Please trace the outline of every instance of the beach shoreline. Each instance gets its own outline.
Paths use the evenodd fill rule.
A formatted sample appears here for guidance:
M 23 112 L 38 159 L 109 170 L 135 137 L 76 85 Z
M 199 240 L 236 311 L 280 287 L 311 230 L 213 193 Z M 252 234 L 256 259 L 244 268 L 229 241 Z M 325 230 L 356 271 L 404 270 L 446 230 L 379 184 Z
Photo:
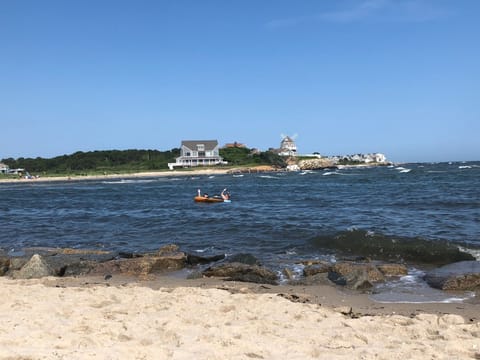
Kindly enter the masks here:
M 165 276 L 136 279 L 115 276 L 107 279 L 101 277 L 47 278 L 28 280 L 13 280 L 2 277 L 0 283 L 7 295 L 0 305 L 3 327 L 0 331 L 0 359 L 107 359 L 133 358 L 156 359 L 160 358 L 183 359 L 194 357 L 200 359 L 300 358 L 305 359 L 328 358 L 395 359 L 406 358 L 413 359 L 436 358 L 475 359 L 480 358 L 480 323 L 478 317 L 478 304 L 438 304 L 372 304 L 365 294 L 347 294 L 337 288 L 320 286 L 315 288 L 265 285 L 224 281 L 220 279 L 203 279 L 188 280 Z
M 25 183 L 48 182 L 58 182 L 77 181 L 100 180 L 125 179 L 147 178 L 151 178 L 173 176 L 185 176 L 216 175 L 226 174 L 232 169 L 194 169 L 196 170 L 181 171 L 173 170 L 140 172 L 132 173 L 104 174 L 106 175 L 80 175 L 62 176 L 40 177 L 34 177 L 30 179 L 23 178 L 10 178 L 0 179 L 0 183 Z
M 58 277 L 49 277 L 30 281 L 52 287 L 69 287 L 114 286 L 118 287 L 131 286 L 145 287 L 155 290 L 162 288 L 187 288 L 218 289 L 227 291 L 233 294 L 237 293 L 252 294 L 273 294 L 284 297 L 294 302 L 314 304 L 338 311 L 350 310 L 348 315 L 353 317 L 391 315 L 414 316 L 422 313 L 439 315 L 450 314 L 461 316 L 469 323 L 480 322 L 480 300 L 477 296 L 461 302 L 420 302 L 416 303 L 402 302 L 379 302 L 370 298 L 370 292 L 364 292 L 330 284 L 303 285 L 283 284 L 274 285 L 235 281 L 214 277 L 205 277 L 190 279 L 174 273 L 152 274 L 144 276 L 136 276 L 120 274 L 106 277 L 93 275 Z

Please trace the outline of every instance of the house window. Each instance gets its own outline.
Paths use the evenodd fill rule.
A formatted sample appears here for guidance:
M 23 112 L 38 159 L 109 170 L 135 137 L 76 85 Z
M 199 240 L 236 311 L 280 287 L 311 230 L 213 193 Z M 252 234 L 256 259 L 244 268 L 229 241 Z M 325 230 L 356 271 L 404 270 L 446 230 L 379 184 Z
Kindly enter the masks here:
M 189 152 L 185 152 L 185 156 L 188 157 L 192 156 L 191 155 L 191 153 Z
M 205 145 L 203 144 L 197 144 L 197 149 L 200 153 L 200 151 L 205 151 Z
M 205 157 L 205 151 L 199 151 L 198 154 L 199 157 Z

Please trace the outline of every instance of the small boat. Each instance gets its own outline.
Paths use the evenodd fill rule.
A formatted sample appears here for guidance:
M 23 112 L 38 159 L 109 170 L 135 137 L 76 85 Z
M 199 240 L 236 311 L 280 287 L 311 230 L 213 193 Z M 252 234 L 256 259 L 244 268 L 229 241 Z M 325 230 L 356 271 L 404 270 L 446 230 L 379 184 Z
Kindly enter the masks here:
M 224 200 L 223 198 L 219 197 L 209 197 L 199 196 L 195 196 L 194 199 L 195 202 L 204 202 L 208 203 L 227 202 L 231 202 L 231 200 Z

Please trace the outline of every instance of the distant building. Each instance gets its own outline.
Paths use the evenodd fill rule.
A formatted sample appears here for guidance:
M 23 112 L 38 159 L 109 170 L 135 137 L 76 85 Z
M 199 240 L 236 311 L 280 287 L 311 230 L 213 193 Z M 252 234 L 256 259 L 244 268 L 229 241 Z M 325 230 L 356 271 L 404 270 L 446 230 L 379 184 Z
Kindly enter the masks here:
M 296 145 L 294 141 L 291 137 L 287 136 L 284 136 L 281 142 L 280 146 L 279 155 L 284 156 L 295 156 L 296 154 L 297 149 Z
M 226 163 L 219 154 L 218 140 L 185 140 L 181 142 L 180 156 L 176 158 L 176 163 L 168 163 L 169 170 L 173 170 L 176 167 L 191 167 L 224 164 Z
M 3 163 L 0 163 L 0 173 L 7 174 L 9 171 L 9 166 Z
M 225 144 L 224 148 L 246 148 L 246 145 L 241 143 L 235 142 L 233 143 L 229 143 Z

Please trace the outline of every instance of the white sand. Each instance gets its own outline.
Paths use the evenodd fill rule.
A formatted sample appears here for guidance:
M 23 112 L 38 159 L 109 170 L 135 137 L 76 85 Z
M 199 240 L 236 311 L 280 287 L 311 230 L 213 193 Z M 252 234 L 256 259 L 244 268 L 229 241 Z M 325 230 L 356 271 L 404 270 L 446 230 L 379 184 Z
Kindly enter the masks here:
M 15 281 L 0 277 L 0 284 L 3 296 L 0 305 L 0 359 L 403 359 L 480 359 L 480 323 L 466 324 L 463 318 L 457 315 L 420 315 L 414 318 L 399 316 L 369 316 L 353 319 L 318 305 L 294 303 L 274 294 L 232 294 L 224 290 L 183 287 L 155 290 L 135 284 L 117 287 L 100 285 L 89 287 L 48 287 L 41 284 L 42 280 Z
M 70 181 L 95 180 L 121 179 L 150 178 L 170 176 L 188 176 L 211 175 L 219 175 L 228 173 L 228 169 L 209 168 L 205 169 L 197 168 L 193 170 L 188 170 L 156 171 L 122 174 L 92 175 L 52 176 L 54 177 L 42 177 L 29 179 L 21 178 L 0 178 L 0 183 L 10 183 L 47 182 Z

